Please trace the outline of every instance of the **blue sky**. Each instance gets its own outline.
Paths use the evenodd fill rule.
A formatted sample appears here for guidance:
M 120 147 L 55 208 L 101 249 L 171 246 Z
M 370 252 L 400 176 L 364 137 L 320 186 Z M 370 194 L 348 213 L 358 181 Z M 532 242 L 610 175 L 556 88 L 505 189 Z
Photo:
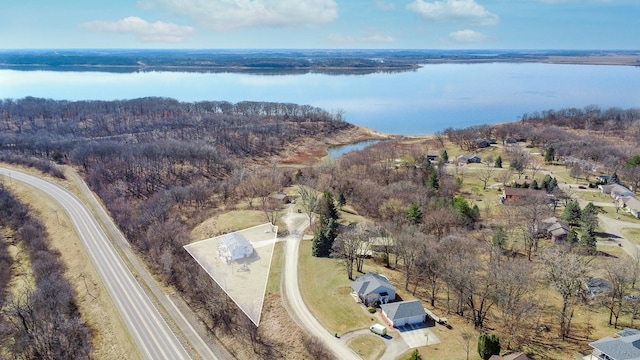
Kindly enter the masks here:
M 462 48 L 530 49 L 640 49 L 640 0 L 354 0 L 2 0 L 2 21 L 0 25 L 0 49 L 48 48 L 394 48 L 439 49 Z

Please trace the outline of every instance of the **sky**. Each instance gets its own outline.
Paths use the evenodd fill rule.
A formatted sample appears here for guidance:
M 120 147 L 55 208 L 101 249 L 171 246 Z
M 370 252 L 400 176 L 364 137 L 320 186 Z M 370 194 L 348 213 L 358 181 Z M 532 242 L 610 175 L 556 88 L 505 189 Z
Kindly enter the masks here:
M 284 49 L 290 48 L 452 49 L 640 49 L 640 0 L 319 0 L 2 0 L 2 20 L 0 24 L 0 49 L 146 48 L 231 49 L 269 48 Z

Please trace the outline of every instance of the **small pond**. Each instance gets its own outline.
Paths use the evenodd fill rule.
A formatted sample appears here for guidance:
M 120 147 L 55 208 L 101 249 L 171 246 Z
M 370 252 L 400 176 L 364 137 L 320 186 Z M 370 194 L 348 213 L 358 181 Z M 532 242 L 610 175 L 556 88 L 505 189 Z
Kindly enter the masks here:
M 327 159 L 334 159 L 353 151 L 361 150 L 369 146 L 379 143 L 382 140 L 365 140 L 359 142 L 348 144 L 330 147 L 328 151 Z

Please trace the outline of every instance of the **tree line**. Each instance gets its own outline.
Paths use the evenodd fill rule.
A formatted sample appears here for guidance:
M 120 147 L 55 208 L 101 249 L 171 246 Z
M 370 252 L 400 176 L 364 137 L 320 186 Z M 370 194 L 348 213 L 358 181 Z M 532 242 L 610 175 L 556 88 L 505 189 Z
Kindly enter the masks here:
M 47 231 L 42 223 L 31 214 L 31 210 L 0 184 L 0 228 L 13 235 L 13 243 L 23 248 L 26 252 L 33 276 L 33 283 L 27 280 L 23 287 L 10 291 L 7 287 L 11 274 L 11 258 L 7 256 L 8 240 L 0 241 L 0 260 L 2 264 L 0 280 L 0 349 L 3 356 L 16 359 L 90 359 L 92 348 L 91 336 L 92 331 L 82 318 L 75 300 L 76 295 L 71 284 L 64 276 L 65 267 L 58 251 L 50 248 Z

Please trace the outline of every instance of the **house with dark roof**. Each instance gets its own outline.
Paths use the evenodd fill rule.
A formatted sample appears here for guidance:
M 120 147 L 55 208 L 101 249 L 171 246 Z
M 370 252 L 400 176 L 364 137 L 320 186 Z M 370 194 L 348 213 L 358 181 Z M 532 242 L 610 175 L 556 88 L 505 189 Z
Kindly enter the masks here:
M 617 333 L 617 337 L 607 337 L 588 344 L 594 349 L 591 355 L 591 359 L 612 360 L 640 360 L 640 331 L 635 329 L 630 329 L 628 328 Z
M 481 163 L 481 156 L 476 154 L 470 155 L 472 154 L 463 154 L 456 157 L 458 165 L 472 163 Z
M 373 273 L 368 273 L 358 277 L 351 283 L 352 294 L 359 299 L 357 300 L 367 306 L 373 306 L 377 304 L 383 304 L 395 300 L 396 294 L 396 288 L 391 284 L 387 278 L 382 275 Z
M 247 257 L 252 255 L 254 251 L 253 247 L 247 239 L 240 233 L 235 232 L 223 235 L 222 240 L 218 247 L 218 253 L 220 257 L 224 262 L 229 263 L 236 260 Z
M 602 278 L 591 278 L 586 281 L 587 294 L 593 297 L 599 295 L 608 294 L 611 290 L 611 284 L 606 280 Z
M 505 203 L 521 201 L 533 198 L 549 198 L 545 190 L 537 190 L 526 188 L 505 187 L 501 196 L 502 202 Z
M 423 306 L 419 300 L 412 300 L 408 301 L 404 301 L 385 304 L 381 305 L 382 315 L 383 319 L 392 327 L 398 327 L 406 325 L 423 323 L 426 319 L 426 313 Z
M 547 235 L 551 236 L 551 240 L 553 244 L 561 243 L 566 241 L 567 237 L 571 230 L 568 222 L 559 219 L 555 217 L 550 217 L 542 221 L 542 225 Z

